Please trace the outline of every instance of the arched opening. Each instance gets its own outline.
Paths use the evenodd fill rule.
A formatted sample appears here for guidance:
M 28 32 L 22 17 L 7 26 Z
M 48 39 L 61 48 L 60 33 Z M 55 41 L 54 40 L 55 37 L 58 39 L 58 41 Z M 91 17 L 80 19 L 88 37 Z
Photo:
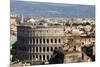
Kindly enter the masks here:
M 37 42 L 38 45 L 38 39 L 36 40 Z
M 32 42 L 32 38 L 30 38 L 30 45 Z
M 36 47 L 36 52 L 38 52 L 38 47 Z
M 51 39 L 51 43 L 53 43 L 53 39 Z
M 49 55 L 47 55 L 47 60 L 49 60 Z
M 33 53 L 34 51 L 34 46 L 33 48 Z
M 38 58 L 38 55 L 36 55 L 36 58 Z
M 39 57 L 41 61 L 41 54 Z
M 59 39 L 59 43 L 61 43 L 61 39 Z
M 47 39 L 47 43 L 49 43 L 49 39 Z
M 43 51 L 45 52 L 45 47 L 43 47 Z
M 57 39 L 55 39 L 55 43 L 57 43 Z
M 45 43 L 45 39 L 43 39 L 43 43 Z
M 33 37 L 33 45 L 35 43 L 35 39 Z
M 43 55 L 43 60 L 45 60 L 45 55 Z
M 57 49 L 57 47 L 54 48 Z
M 40 50 L 41 53 L 41 47 L 39 48 Z
M 34 59 L 34 54 L 33 57 Z
M 41 40 L 40 38 L 40 45 L 42 41 Z
M 53 47 L 51 47 L 51 51 L 53 51 Z
M 47 47 L 47 52 L 49 52 L 49 47 Z

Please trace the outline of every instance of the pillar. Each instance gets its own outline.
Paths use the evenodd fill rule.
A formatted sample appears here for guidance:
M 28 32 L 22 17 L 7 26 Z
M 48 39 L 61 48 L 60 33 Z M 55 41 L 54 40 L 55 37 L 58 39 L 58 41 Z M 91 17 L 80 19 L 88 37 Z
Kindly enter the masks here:
M 41 55 L 41 59 L 43 62 L 43 55 Z
M 34 55 L 35 60 L 36 59 L 36 55 Z
M 49 52 L 51 52 L 51 47 L 49 47 Z
M 31 53 L 31 60 L 33 60 L 33 55 Z
M 47 37 L 45 40 L 45 44 L 47 44 Z
M 36 54 L 36 47 L 34 47 L 34 51 Z
M 39 45 L 38 47 L 38 54 L 40 52 Z
M 43 54 L 43 47 L 41 47 L 41 51 Z
M 47 47 L 45 47 L 45 52 L 47 52 Z
M 59 43 L 59 39 L 57 37 L 56 41 L 57 39 L 57 45 Z
M 61 37 L 61 44 L 63 44 L 63 39 Z
M 55 50 L 55 47 L 53 47 L 53 50 Z
M 53 44 L 55 44 L 55 38 L 53 38 Z
M 45 53 L 45 60 L 47 60 L 47 55 Z
M 35 42 L 35 46 L 36 44 L 36 38 L 34 38 Z
M 28 51 L 30 54 L 30 47 L 28 47 Z
M 39 54 L 38 56 L 38 60 L 40 60 Z
M 28 60 L 30 60 L 30 55 L 28 55 Z
M 33 53 L 33 45 L 31 48 L 31 53 Z
M 29 48 L 30 50 L 30 54 L 31 52 L 31 47 Z
M 30 45 L 30 36 L 28 40 L 29 42 L 28 44 Z
M 41 43 L 43 46 L 43 38 L 41 38 Z
M 49 55 L 49 60 L 51 57 L 51 55 Z

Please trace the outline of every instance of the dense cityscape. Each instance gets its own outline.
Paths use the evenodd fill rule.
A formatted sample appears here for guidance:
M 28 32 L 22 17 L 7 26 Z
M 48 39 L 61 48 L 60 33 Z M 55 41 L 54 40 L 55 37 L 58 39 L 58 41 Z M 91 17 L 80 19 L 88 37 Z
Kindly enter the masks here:
M 95 5 L 88 5 L 74 4 L 56 3 L 42 2 L 28 1 L 14 0 L 10 0 L 10 36 L 11 34 L 10 41 L 10 66 L 13 67 L 22 67 L 38 65 L 43 65 L 58 64 L 77 63 L 90 62 L 94 62 L 95 60 L 95 37 Z
M 95 61 L 95 19 L 93 18 L 55 18 L 39 17 L 29 16 L 25 16 L 21 15 L 21 16 L 14 15 L 9 16 L 11 17 L 10 19 L 11 24 L 10 28 L 11 32 L 11 43 L 10 47 L 11 51 L 11 57 L 10 59 L 11 63 L 11 67 L 24 66 L 42 65 L 47 64 L 60 64 L 71 63 L 86 62 L 90 62 Z

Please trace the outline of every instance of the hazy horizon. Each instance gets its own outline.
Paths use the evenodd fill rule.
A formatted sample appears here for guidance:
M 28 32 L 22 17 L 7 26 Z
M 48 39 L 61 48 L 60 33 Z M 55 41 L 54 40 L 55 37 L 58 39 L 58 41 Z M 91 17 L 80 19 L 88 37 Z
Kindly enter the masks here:
M 10 8 L 11 13 L 22 15 L 29 16 L 36 16 L 51 17 L 76 17 L 81 18 L 82 16 L 82 18 L 86 17 L 87 18 L 92 18 L 90 17 L 94 18 L 95 16 L 95 5 L 84 5 L 74 4 L 70 4 L 56 3 L 41 2 L 35 2 L 31 1 L 33 2 L 27 1 L 28 2 L 24 1 L 19 1 L 11 0 L 11 4 L 10 2 L 11 6 L 10 4 L 11 10 Z

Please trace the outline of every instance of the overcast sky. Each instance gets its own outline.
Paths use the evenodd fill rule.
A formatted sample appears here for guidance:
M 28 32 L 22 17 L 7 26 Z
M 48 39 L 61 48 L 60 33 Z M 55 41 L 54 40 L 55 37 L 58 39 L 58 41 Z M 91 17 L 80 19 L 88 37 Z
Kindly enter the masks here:
M 84 4 L 91 5 L 95 5 L 95 0 L 18 0 L 21 1 L 36 1 L 45 2 L 49 2 L 62 3 L 66 3 L 79 4 Z

